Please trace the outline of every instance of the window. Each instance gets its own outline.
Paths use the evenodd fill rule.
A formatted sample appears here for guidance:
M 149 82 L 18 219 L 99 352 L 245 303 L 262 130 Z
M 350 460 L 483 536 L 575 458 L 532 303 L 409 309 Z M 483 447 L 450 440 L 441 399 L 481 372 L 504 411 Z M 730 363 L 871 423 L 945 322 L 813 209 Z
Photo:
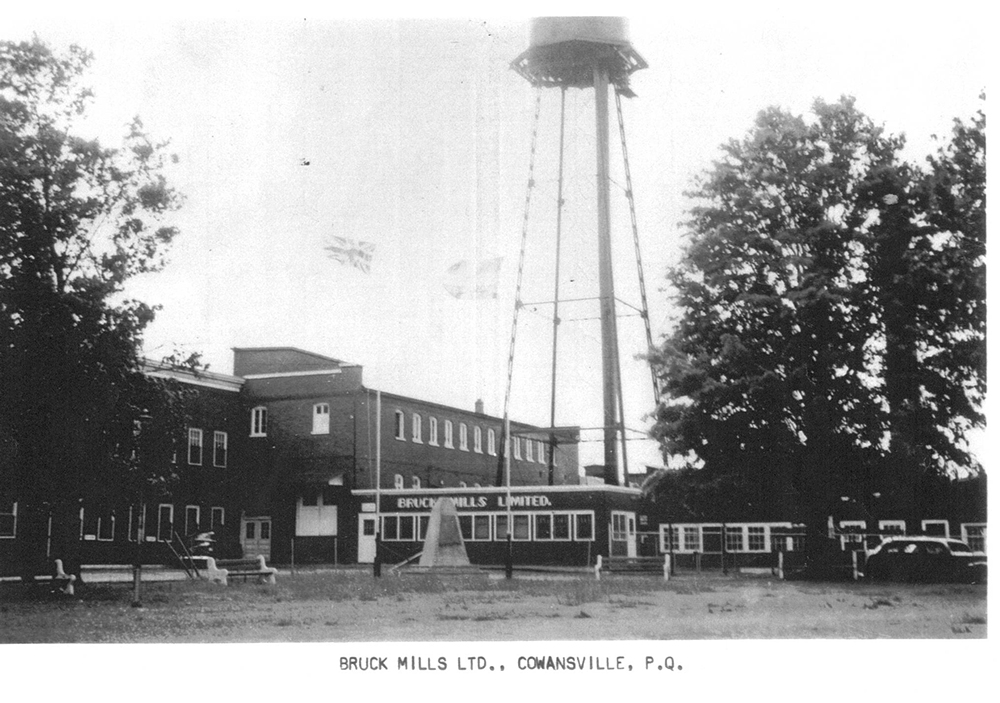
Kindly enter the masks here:
M 495 523 L 494 530 L 494 539 L 497 541 L 507 541 L 507 515 L 497 515 L 493 518 Z
M 428 443 L 433 446 L 438 446 L 438 423 L 436 417 L 429 417 L 429 438 Z
M 535 539 L 540 541 L 551 540 L 552 538 L 552 516 L 549 514 L 535 514 Z
M 189 428 L 188 443 L 188 464 L 193 465 L 200 466 L 202 463 L 203 433 L 201 429 L 195 428 Z
M 267 433 L 267 408 L 263 406 L 259 406 L 252 409 L 251 418 L 251 437 L 264 437 Z
M 906 531 L 906 525 L 904 520 L 880 520 L 878 524 L 878 528 L 881 533 L 889 533 L 899 535 L 905 535 Z
M 487 429 L 487 453 L 492 456 L 496 456 L 497 452 L 496 447 L 496 433 L 494 429 Z
M 398 540 L 399 528 L 399 516 L 383 516 L 383 527 L 381 536 L 383 540 L 391 541 Z
M 394 479 L 394 487 L 397 489 L 404 489 L 404 480 L 403 476 L 399 474 L 395 474 Z
M 525 442 L 525 447 L 526 453 L 525 457 L 526 461 L 534 461 L 533 441 L 528 438 Z
M 467 487 L 467 483 L 464 481 L 459 481 L 459 487 L 461 488 L 465 488 Z
M 146 505 L 140 506 L 131 506 L 129 510 L 128 541 L 132 542 L 136 542 L 141 531 L 144 536 L 148 531 L 146 528 Z
M 922 520 L 921 527 L 924 534 L 931 536 L 939 536 L 947 538 L 950 538 L 949 522 L 946 520 L 931 519 L 929 520 Z
M 17 503 L 13 501 L 8 501 L 0 500 L 0 539 L 11 539 L 16 537 L 17 517 Z
M 312 434 L 329 434 L 330 428 L 330 407 L 328 403 L 318 403 L 313 406 L 312 425 Z
M 445 420 L 444 427 L 444 448 L 453 448 L 453 424 L 451 420 Z
M 421 479 L 417 476 L 413 476 L 411 480 L 411 486 L 413 489 L 417 489 L 421 488 Z
M 570 514 L 553 514 L 552 533 L 553 540 L 570 540 Z
M 737 527 L 727 526 L 725 533 L 725 547 L 727 552 L 744 552 L 743 527 Z
M 756 551 L 758 552 L 767 551 L 767 543 L 765 526 L 747 526 L 747 547 L 748 551 Z
M 210 530 L 217 531 L 222 529 L 225 523 L 225 512 L 223 507 L 212 507 L 210 515 Z
M 262 520 L 260 523 L 260 540 L 270 540 L 271 524 L 270 520 Z
M 840 538 L 842 550 L 857 550 L 862 549 L 864 545 L 863 534 L 866 528 L 866 521 L 840 521 Z
M 577 514 L 575 517 L 575 539 L 579 541 L 594 541 L 594 523 L 592 514 L 587 513 L 585 514 Z
M 422 420 L 419 414 L 414 413 L 412 416 L 412 425 L 411 429 L 412 433 L 412 441 L 416 443 L 422 443 Z
M 522 456 L 521 451 L 521 441 L 519 437 L 512 437 L 513 449 L 513 455 L 515 459 L 521 459 Z
M 399 518 L 399 539 L 402 541 L 413 541 L 415 538 L 414 516 L 410 515 L 406 515 Z
M 482 453 L 483 449 L 482 444 L 482 430 L 480 426 L 475 426 L 473 430 L 473 448 L 476 453 Z
M 214 431 L 213 454 L 213 465 L 216 467 L 226 467 L 227 463 L 228 443 L 228 436 L 226 432 Z
M 160 541 L 170 541 L 172 536 L 173 526 L 173 504 L 160 504 L 158 507 L 158 517 L 156 539 Z
M 513 526 L 512 539 L 516 541 L 526 541 L 531 539 L 530 522 L 530 515 L 520 514 L 513 514 Z
M 297 503 L 295 532 L 296 536 L 336 536 L 338 532 L 338 526 L 336 498 L 330 489 L 310 489 L 302 492 Z
M 395 410 L 395 438 L 399 440 L 405 440 L 405 430 L 404 415 L 401 410 Z
M 200 507 L 195 505 L 189 505 L 185 507 L 185 529 L 184 534 L 188 536 L 199 533 L 200 531 Z
M 113 541 L 115 532 L 115 517 L 112 509 L 100 507 L 96 508 L 92 507 L 85 511 L 81 508 L 80 515 L 81 539 L 88 541 Z
M 252 540 L 256 539 L 256 522 L 252 521 L 245 522 L 245 536 L 247 540 Z
M 468 436 L 467 427 L 465 423 L 459 423 L 459 449 L 463 451 L 468 451 Z
M 986 553 L 986 523 L 963 523 L 961 527 L 962 541 L 966 542 L 973 551 L 977 552 Z
M 683 545 L 682 549 L 685 551 L 700 551 L 701 546 L 700 533 L 698 526 L 683 526 Z

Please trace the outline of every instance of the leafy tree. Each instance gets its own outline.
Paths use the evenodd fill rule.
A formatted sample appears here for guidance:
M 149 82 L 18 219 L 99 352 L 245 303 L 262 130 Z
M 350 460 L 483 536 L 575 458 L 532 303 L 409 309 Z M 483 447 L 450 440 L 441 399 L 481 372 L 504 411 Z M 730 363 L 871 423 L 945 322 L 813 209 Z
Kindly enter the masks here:
M 163 176 L 165 144 L 152 143 L 136 118 L 128 128 L 122 148 L 112 149 L 73 133 L 92 95 L 81 83 L 92 56 L 75 45 L 59 56 L 37 38 L 29 42 L 0 42 L 0 375 L 3 391 L 0 403 L 0 493 L 13 494 L 28 515 L 55 515 L 55 529 L 69 530 L 80 500 L 110 501 L 126 481 L 137 487 L 145 480 L 162 481 L 170 474 L 169 451 L 150 452 L 152 437 L 170 437 L 182 420 L 176 398 L 164 382 L 144 376 L 138 350 L 142 332 L 155 315 L 154 307 L 122 297 L 123 286 L 130 277 L 162 268 L 164 251 L 177 232 L 163 223 L 180 201 Z M 37 545 L 31 545 L 32 521 L 27 519 L 18 529 L 37 559 Z M 155 466 L 149 456 L 168 457 Z
M 985 377 L 978 367 L 984 347 L 983 290 L 980 283 L 985 232 L 976 229 L 983 206 L 975 122 L 932 160 L 932 176 L 899 160 L 903 139 L 886 133 L 857 110 L 851 98 L 832 103 L 816 101 L 811 122 L 773 107 L 760 113 L 750 134 L 723 146 L 723 157 L 696 185 L 684 259 L 670 274 L 681 321 L 652 359 L 666 389 L 654 430 L 668 456 L 693 454 L 708 475 L 735 477 L 744 490 L 769 485 L 768 492 L 790 487 L 800 495 L 805 518 L 817 537 L 825 528 L 825 519 L 842 495 L 863 499 L 878 491 L 900 496 L 899 510 L 912 510 L 918 474 L 970 463 L 953 441 L 982 420 L 978 406 Z

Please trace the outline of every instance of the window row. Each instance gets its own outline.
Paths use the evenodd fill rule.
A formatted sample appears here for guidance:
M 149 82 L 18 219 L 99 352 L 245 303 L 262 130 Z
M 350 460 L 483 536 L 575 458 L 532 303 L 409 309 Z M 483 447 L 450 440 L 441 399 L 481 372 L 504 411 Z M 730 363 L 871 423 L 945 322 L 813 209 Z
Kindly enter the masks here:
M 870 528 L 866 520 L 843 520 L 838 523 L 837 535 L 843 550 L 860 550 L 878 544 L 879 538 L 895 535 L 902 536 L 908 534 L 905 520 L 877 520 L 877 530 L 874 523 Z M 960 527 L 961 533 L 960 539 L 967 544 L 975 552 L 986 552 L 986 523 L 962 523 Z M 929 519 L 921 521 L 919 534 L 948 538 L 951 538 L 949 522 L 943 519 Z
M 547 445 L 540 441 L 518 437 L 513 437 L 513 458 L 547 463 Z M 455 448 L 454 433 L 454 423 L 450 420 L 443 420 L 443 432 L 440 436 L 438 418 L 432 416 L 428 418 L 426 443 L 431 446 L 442 446 L 449 449 Z M 409 441 L 420 444 L 424 443 L 423 417 L 418 413 L 412 413 L 410 417 L 410 428 Z M 395 419 L 395 439 L 407 442 L 406 417 L 402 410 L 396 410 L 394 415 Z M 475 424 L 472 428 L 472 441 L 471 450 L 476 453 L 484 453 L 482 427 Z M 458 450 L 469 451 L 469 429 L 467 423 L 462 422 L 458 424 Z M 495 429 L 489 428 L 486 431 L 486 443 L 485 452 L 492 456 L 497 456 L 497 434 Z
M 199 428 L 189 428 L 187 444 L 187 461 L 188 465 L 202 466 L 204 458 L 204 431 Z M 212 463 L 213 467 L 226 468 L 228 459 L 228 433 L 219 431 L 215 431 L 213 435 L 212 454 Z
M 729 525 L 711 524 L 679 524 L 671 525 L 660 524 L 660 548 L 663 553 L 671 552 L 680 553 L 720 553 L 724 551 L 728 553 L 755 553 L 786 551 L 802 551 L 804 547 L 804 532 L 800 530 L 793 530 L 790 523 L 753 523 Z
M 145 541 L 170 541 L 175 530 L 183 538 L 205 531 L 220 530 L 225 523 L 225 508 L 213 506 L 203 513 L 202 507 L 198 505 L 184 505 L 181 524 L 175 524 L 175 506 L 171 504 L 160 504 L 154 508 L 146 505 L 141 512 L 134 506 L 130 507 L 127 514 L 112 509 L 92 508 L 81 508 L 79 515 L 80 530 L 79 539 L 86 541 L 115 541 L 118 529 L 128 528 L 127 541 L 136 542 L 140 533 L 145 534 Z
M 512 513 L 513 526 L 511 536 L 512 541 L 594 541 L 594 514 L 590 511 L 584 512 Z M 459 515 L 459 523 L 462 536 L 465 541 L 507 541 L 507 513 L 473 513 Z M 390 515 L 382 515 L 382 526 L 381 537 L 383 541 L 423 541 L 430 516 L 408 514 Z

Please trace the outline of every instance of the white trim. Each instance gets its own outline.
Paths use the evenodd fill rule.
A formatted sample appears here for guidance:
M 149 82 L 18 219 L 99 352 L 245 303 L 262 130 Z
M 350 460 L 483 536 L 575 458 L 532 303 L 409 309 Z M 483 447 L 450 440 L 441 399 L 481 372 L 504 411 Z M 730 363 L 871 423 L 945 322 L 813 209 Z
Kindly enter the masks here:
M 143 373 L 148 377 L 176 380 L 192 385 L 238 393 L 244 384 L 243 378 L 206 371 L 193 372 L 175 369 L 157 362 L 143 360 Z
M 161 522 L 160 518 L 162 508 L 166 507 L 169 508 L 169 519 L 171 531 L 174 531 L 175 522 L 174 521 L 174 505 L 171 503 L 162 503 L 157 504 L 156 517 L 156 533 L 152 540 L 149 539 L 150 535 L 148 530 L 146 530 L 145 535 L 148 541 L 170 541 L 173 535 L 168 535 L 166 540 L 163 539 L 160 534 Z
M 188 465 L 196 466 L 200 466 L 204 465 L 205 444 L 204 439 L 204 433 L 201 428 L 189 427 L 188 430 L 187 453 L 187 461 Z M 199 456 L 197 462 L 192 461 L 192 448 L 198 445 L 199 451 Z M 197 444 L 191 441 L 197 436 Z
M 511 486 L 508 490 L 512 493 L 558 493 L 563 492 L 574 493 L 579 492 L 620 493 L 630 495 L 640 495 L 640 489 L 624 486 L 604 485 L 569 485 L 551 486 L 547 485 L 527 486 Z M 459 488 L 453 487 L 420 489 L 430 495 L 439 496 L 455 493 L 468 493 L 507 494 L 508 487 L 485 486 L 481 488 Z M 382 489 L 381 493 L 388 495 L 410 494 L 415 492 L 411 489 L 396 490 L 392 489 Z M 375 489 L 355 489 L 351 491 L 353 495 L 366 495 L 376 493 Z M 784 525 L 786 523 L 767 523 Z
M 972 547 L 972 546 L 968 538 L 968 528 L 971 527 L 982 528 L 982 536 L 981 534 L 985 548 L 987 544 L 986 539 L 986 533 L 987 523 L 983 522 L 979 523 L 961 523 L 960 528 L 963 542 Z M 978 553 L 986 554 L 986 549 L 981 550 L 972 550 Z
M 196 523 L 195 527 L 197 532 L 201 530 L 201 514 L 199 505 L 185 505 L 184 512 L 184 536 L 191 534 L 188 529 L 188 511 L 192 508 L 194 508 L 196 515 L 195 521 Z
M 11 512 L 4 512 L 3 515 L 12 517 L 13 519 L 11 535 L 0 535 L 0 539 L 16 539 L 17 533 L 17 513 L 18 505 L 17 501 L 11 501 Z
M 432 416 L 428 416 L 428 444 L 431 446 L 438 446 L 438 422 L 436 417 Z
M 330 403 L 326 402 L 319 402 L 312 405 L 312 422 L 311 435 L 325 435 L 330 434 L 330 416 L 331 414 Z M 325 409 L 325 413 L 320 411 Z
M 266 405 L 259 405 L 251 408 L 251 424 L 250 437 L 267 437 L 268 409 Z
M 933 524 L 944 524 L 944 538 L 950 538 L 950 524 L 948 520 L 944 519 L 925 519 L 921 521 L 921 531 L 926 534 L 927 526 Z
M 413 412 L 411 415 L 411 440 L 415 443 L 423 443 L 422 421 L 422 417 L 419 413 Z
M 212 463 L 213 467 L 222 468 L 226 468 L 228 464 L 228 432 L 215 430 L 213 434 L 212 457 Z M 223 441 L 224 460 L 221 464 L 217 462 L 217 442 L 220 436 L 222 437 Z
M 210 530 L 217 531 L 226 524 L 225 513 L 225 508 L 221 506 L 210 506 Z M 215 517 L 217 510 L 221 515 L 221 519 L 216 523 Z
M 329 375 L 338 375 L 342 373 L 341 369 L 324 369 L 326 370 L 303 371 L 253 374 L 249 374 L 242 376 L 243 379 L 250 380 L 255 380 L 281 378 L 306 377 Z

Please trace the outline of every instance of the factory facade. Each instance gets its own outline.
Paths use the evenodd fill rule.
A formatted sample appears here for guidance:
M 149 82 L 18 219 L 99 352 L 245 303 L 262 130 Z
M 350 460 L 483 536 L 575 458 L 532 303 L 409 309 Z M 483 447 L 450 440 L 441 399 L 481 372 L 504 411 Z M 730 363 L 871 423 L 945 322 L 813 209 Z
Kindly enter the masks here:
M 45 543 L 23 544 L 26 523 L 33 520 L 42 535 L 51 517 L 45 507 L 20 504 L 16 495 L 0 496 L 0 575 L 15 575 L 29 551 L 35 559 L 128 564 L 140 553 L 144 562 L 170 563 L 185 537 L 212 530 L 218 554 L 262 554 L 273 563 L 361 563 L 373 560 L 377 518 L 388 563 L 419 551 L 431 506 L 441 496 L 456 498 L 472 563 L 501 564 L 509 502 L 516 561 L 523 563 L 589 564 L 601 553 L 634 553 L 639 491 L 632 488 L 580 485 L 577 428 L 561 428 L 554 443 L 548 429 L 511 422 L 510 491 L 502 464 L 503 419 L 486 414 L 480 402 L 468 410 L 366 388 L 359 365 L 290 347 L 235 348 L 233 374 L 192 373 L 150 363 L 148 374 L 175 380 L 192 390 L 187 427 L 171 459 L 179 479 L 160 496 L 148 495 L 143 506 L 111 490 L 102 506 L 74 505 L 67 528 L 46 535 Z

